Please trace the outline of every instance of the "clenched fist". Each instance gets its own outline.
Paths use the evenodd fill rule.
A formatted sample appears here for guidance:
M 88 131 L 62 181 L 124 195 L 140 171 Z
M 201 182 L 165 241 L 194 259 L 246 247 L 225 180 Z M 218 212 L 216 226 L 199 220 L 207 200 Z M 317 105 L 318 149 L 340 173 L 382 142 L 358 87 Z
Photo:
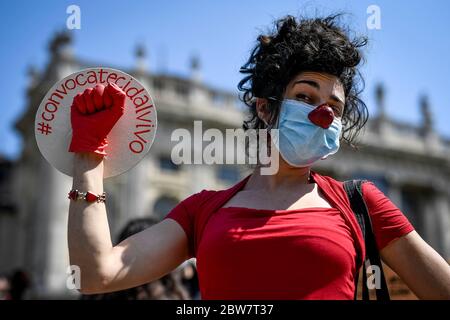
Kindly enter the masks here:
M 69 152 L 93 152 L 104 156 L 106 153 L 105 149 L 108 145 L 107 136 L 116 123 L 124 113 L 126 95 L 115 83 L 110 83 L 105 87 L 99 83 L 93 88 L 86 89 L 83 93 L 79 93 L 74 97 L 71 109 L 72 141 L 69 148 Z

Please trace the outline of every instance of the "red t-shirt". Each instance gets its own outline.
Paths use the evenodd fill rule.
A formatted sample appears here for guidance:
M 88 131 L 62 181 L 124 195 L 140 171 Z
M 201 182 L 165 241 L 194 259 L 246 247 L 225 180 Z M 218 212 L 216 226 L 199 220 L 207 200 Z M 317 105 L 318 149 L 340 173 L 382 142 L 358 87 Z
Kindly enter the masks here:
M 228 190 L 214 191 L 204 190 L 185 199 L 166 216 L 178 222 L 186 233 L 188 240 L 190 257 L 196 257 L 201 299 L 354 299 L 354 277 L 361 264 L 357 259 L 357 252 L 364 256 L 365 252 L 362 234 L 352 211 L 342 183 L 331 178 L 312 172 L 313 179 L 334 208 L 307 208 L 291 210 L 265 210 L 237 207 L 221 208 L 236 193 L 243 188 L 250 175 Z M 363 193 L 372 221 L 374 232 L 379 251 L 393 240 L 415 230 L 403 214 L 372 182 L 363 184 Z

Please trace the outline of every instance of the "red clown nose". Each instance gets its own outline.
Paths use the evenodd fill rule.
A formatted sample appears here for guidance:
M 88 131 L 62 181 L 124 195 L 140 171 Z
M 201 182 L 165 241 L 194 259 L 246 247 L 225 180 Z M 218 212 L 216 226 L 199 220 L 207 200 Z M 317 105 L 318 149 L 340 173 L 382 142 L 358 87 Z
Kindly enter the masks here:
M 334 114 L 332 108 L 331 108 L 326 104 L 322 104 L 309 113 L 308 116 L 309 120 L 316 125 L 325 129 L 329 128 L 334 118 Z

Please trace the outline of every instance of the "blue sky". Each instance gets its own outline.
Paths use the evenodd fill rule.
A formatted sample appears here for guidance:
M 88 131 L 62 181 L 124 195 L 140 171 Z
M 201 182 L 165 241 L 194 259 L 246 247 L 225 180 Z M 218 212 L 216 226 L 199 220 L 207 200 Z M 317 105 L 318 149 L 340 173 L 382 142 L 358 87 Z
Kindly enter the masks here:
M 246 59 L 256 37 L 261 30 L 266 30 L 274 19 L 286 14 L 304 14 L 311 15 L 316 12 L 324 14 L 340 11 L 349 12 L 347 20 L 354 31 L 367 35 L 371 41 L 366 51 L 367 62 L 362 70 L 366 80 L 365 100 L 373 114 L 375 113 L 373 92 L 376 84 L 381 81 L 387 89 L 386 105 L 388 114 L 394 118 L 415 124 L 419 124 L 421 118 L 418 105 L 418 98 L 422 93 L 429 96 L 436 128 L 442 134 L 450 138 L 450 88 L 449 84 L 450 20 L 450 1 L 376 1 L 354 0 L 314 1 L 274 0 L 268 1 L 244 0 L 214 1 L 210 0 L 174 1 L 29 1 L 0 2 L 1 39 L 0 62 L 3 75 L 0 79 L 2 98 L 0 106 L 0 154 L 15 158 L 21 151 L 21 140 L 11 126 L 24 110 L 27 66 L 34 65 L 41 70 L 45 67 L 48 57 L 47 44 L 53 33 L 65 27 L 67 5 L 75 4 L 81 7 L 81 30 L 73 30 L 75 54 L 82 58 L 108 65 L 131 67 L 134 63 L 134 49 L 137 43 L 143 43 L 148 49 L 150 70 L 164 71 L 185 76 L 189 73 L 189 58 L 194 54 L 200 57 L 203 78 L 205 82 L 215 87 L 236 91 L 236 85 L 240 78 L 239 68 Z M 381 30 L 370 30 L 366 29 L 367 7 L 373 3 L 381 8 Z

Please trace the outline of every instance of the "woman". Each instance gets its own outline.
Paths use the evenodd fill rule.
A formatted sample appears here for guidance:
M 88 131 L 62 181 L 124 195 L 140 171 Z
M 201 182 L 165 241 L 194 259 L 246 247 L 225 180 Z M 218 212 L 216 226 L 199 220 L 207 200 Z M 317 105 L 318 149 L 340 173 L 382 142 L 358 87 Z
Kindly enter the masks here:
M 119 290 L 150 282 L 163 276 L 188 258 L 196 257 L 202 299 L 353 299 L 355 276 L 361 264 L 360 255 L 364 255 L 364 243 L 341 182 L 312 171 L 310 165 L 338 151 L 340 138 L 350 143 L 367 120 L 366 106 L 358 97 L 358 68 L 361 58 L 360 48 L 365 45 L 365 39 L 351 39 L 337 23 L 338 16 L 298 20 L 289 16 L 278 21 L 272 34 L 260 36 L 250 58 L 241 71 L 247 76 L 238 85 L 253 117 L 245 123 L 244 128 L 270 129 L 276 146 L 270 155 L 279 154 L 279 169 L 274 175 L 262 175 L 260 165 L 250 175 L 228 190 L 199 192 L 184 200 L 161 222 L 127 239 L 115 246 L 111 244 L 106 212 L 101 196 L 103 189 L 103 158 L 107 149 L 106 135 L 123 113 L 124 93 L 112 83 L 105 88 L 98 86 L 76 97 L 72 107 L 73 138 L 69 151 L 75 152 L 73 189 L 91 192 L 87 198 L 95 202 L 71 201 L 69 213 L 69 248 L 71 264 L 79 265 L 82 271 L 81 293 L 95 293 Z M 364 183 L 363 188 L 364 198 L 372 219 L 375 236 L 382 260 L 400 276 L 420 299 L 450 299 L 450 266 L 417 233 L 402 213 L 371 183 Z M 80 197 L 73 190 L 69 196 L 74 200 Z

